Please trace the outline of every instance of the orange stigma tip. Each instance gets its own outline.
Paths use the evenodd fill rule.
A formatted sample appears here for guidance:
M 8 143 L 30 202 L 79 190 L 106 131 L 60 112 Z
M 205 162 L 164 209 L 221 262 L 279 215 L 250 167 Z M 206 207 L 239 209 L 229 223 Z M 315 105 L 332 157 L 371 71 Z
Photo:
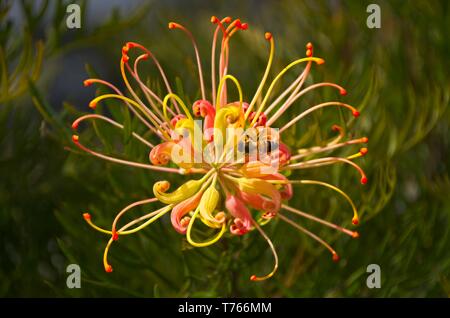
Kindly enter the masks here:
M 341 89 L 340 91 L 340 95 L 344 96 L 347 95 L 347 91 L 345 89 Z
M 72 129 L 77 129 L 78 127 L 78 122 L 74 122 L 72 125 Z
M 94 109 L 95 108 L 96 108 L 97 103 L 94 101 L 92 101 L 89 103 L 89 107 Z
M 72 137 L 72 141 L 76 143 L 78 143 L 79 139 L 79 136 L 77 135 L 73 135 Z
M 272 38 L 272 34 L 270 32 L 266 32 L 265 35 L 265 39 L 267 40 L 271 40 Z
M 123 55 L 122 57 L 122 61 L 123 63 L 127 63 L 129 61 L 129 57 L 127 55 Z
M 106 272 L 110 273 L 114 270 L 113 269 L 111 265 L 107 265 L 105 268 L 105 270 Z
M 362 140 L 362 142 L 367 143 L 368 143 L 368 138 L 367 137 L 363 137 Z
M 85 80 L 83 83 L 84 86 L 87 87 L 91 85 L 92 83 L 92 81 L 90 80 Z
M 129 47 L 125 45 L 125 46 L 122 47 L 122 54 L 124 54 L 128 53 L 129 49 Z
M 313 56 L 312 55 L 312 50 L 308 49 L 306 52 L 306 56 L 309 57 Z
M 353 231 L 352 237 L 355 238 L 359 238 L 360 237 L 359 233 L 355 231 L 354 233 Z
M 128 42 L 127 41 L 126 46 L 128 49 L 133 48 L 136 46 L 133 42 Z
M 339 255 L 336 253 L 334 253 L 332 257 L 332 259 L 334 262 L 338 262 L 340 259 Z
M 242 23 L 241 26 L 242 31 L 243 30 L 247 30 L 248 28 L 248 23 Z
M 320 58 L 319 58 L 317 62 L 318 65 L 321 65 L 325 63 L 325 60 L 324 60 Z
M 232 19 L 231 17 L 225 17 L 223 20 L 224 23 L 230 23 Z
M 359 223 L 359 219 L 358 218 L 354 218 L 353 220 L 352 218 L 352 224 L 354 225 L 358 225 Z
M 212 24 L 213 23 L 214 24 L 218 23 L 219 19 L 215 16 L 212 16 L 210 20 Z
M 256 281 L 257 280 L 257 276 L 256 275 L 252 275 L 250 278 L 251 281 Z
M 361 148 L 360 151 L 361 155 L 366 155 L 368 152 L 368 148 Z
M 143 54 L 142 57 L 143 60 L 147 60 L 149 58 L 149 54 L 145 53 L 147 54 Z
M 311 42 L 309 42 L 308 44 L 307 42 L 306 48 L 310 50 L 314 47 L 313 46 Z
M 112 239 L 113 241 L 117 241 L 119 237 L 118 233 L 115 231 L 112 233 Z
M 88 213 L 83 213 L 83 218 L 86 220 L 90 220 L 91 219 L 91 215 Z
M 366 184 L 368 181 L 369 180 L 365 177 L 362 177 L 361 180 L 361 184 Z
M 360 113 L 359 111 L 355 110 L 354 112 L 353 110 L 353 115 L 355 118 L 359 117 Z
M 168 28 L 170 29 L 174 29 L 177 28 L 177 24 L 173 22 L 171 22 L 168 24 Z

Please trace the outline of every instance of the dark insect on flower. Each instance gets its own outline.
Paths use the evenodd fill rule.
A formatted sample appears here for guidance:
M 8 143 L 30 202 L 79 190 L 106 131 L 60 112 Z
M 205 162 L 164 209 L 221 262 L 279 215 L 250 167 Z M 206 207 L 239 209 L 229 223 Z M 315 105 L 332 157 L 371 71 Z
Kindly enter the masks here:
M 207 98 L 199 52 L 194 38 L 189 30 L 177 23 L 170 22 L 168 28 L 182 30 L 192 41 L 198 68 L 198 74 L 202 99 L 195 102 L 189 110 L 181 98 L 174 93 L 161 66 L 153 53 L 138 43 L 128 42 L 123 46 L 120 67 L 124 82 L 132 97 L 128 97 L 112 84 L 99 79 L 89 78 L 83 83 L 87 86 L 95 83 L 104 85 L 111 89 L 112 93 L 98 96 L 89 103 L 92 108 L 105 99 L 118 99 L 135 114 L 146 127 L 161 139 L 160 144 L 154 145 L 136 133 L 132 133 L 133 137 L 148 147 L 150 164 L 128 161 L 97 152 L 82 144 L 77 134 L 73 136 L 73 142 L 81 149 L 100 158 L 125 165 L 166 173 L 174 173 L 182 176 L 200 174 L 199 178 L 189 179 L 171 191 L 171 184 L 165 180 L 156 182 L 153 187 L 154 197 L 135 202 L 121 210 L 114 219 L 110 228 L 102 228 L 93 223 L 90 214 L 85 213 L 84 218 L 90 226 L 110 237 L 105 249 L 103 259 L 105 271 L 112 272 L 112 267 L 108 261 L 108 252 L 113 242 L 121 236 L 138 232 L 166 214 L 170 213 L 171 223 L 176 231 L 186 236 L 187 242 L 196 247 L 204 247 L 215 243 L 228 232 L 234 235 L 244 235 L 255 230 L 266 240 L 274 256 L 273 270 L 264 276 L 251 275 L 251 281 L 263 280 L 273 276 L 278 267 L 278 258 L 274 245 L 262 228 L 273 219 L 279 218 L 296 228 L 321 244 L 331 252 L 333 260 L 337 261 L 340 257 L 331 246 L 315 234 L 286 217 L 282 211 L 289 212 L 317 222 L 355 238 L 360 235 L 356 232 L 342 227 L 297 209 L 287 204 L 293 194 L 293 185 L 317 185 L 329 188 L 343 196 L 349 203 L 353 211 L 352 223 L 356 225 L 359 221 L 356 207 L 348 195 L 337 187 L 325 182 L 314 180 L 290 180 L 283 173 L 291 170 L 315 168 L 340 163 L 346 164 L 356 169 L 360 176 L 362 185 L 368 182 L 364 172 L 353 160 L 366 154 L 368 149 L 364 147 L 353 155 L 346 157 L 326 157 L 304 160 L 308 157 L 348 146 L 367 143 L 367 137 L 345 140 L 344 129 L 336 124 L 332 128 L 338 134 L 323 146 L 291 151 L 283 141 L 283 134 L 304 117 L 320 109 L 332 107 L 340 107 L 351 112 L 355 118 L 360 114 L 353 106 L 338 101 L 324 102 L 311 107 L 301 112 L 278 130 L 275 124 L 282 114 L 301 97 L 312 90 L 324 87 L 336 88 L 342 96 L 347 91 L 335 83 L 319 83 L 304 87 L 305 81 L 314 65 L 322 65 L 324 60 L 313 55 L 313 47 L 311 43 L 306 44 L 306 57 L 293 61 L 278 74 L 263 93 L 273 60 L 275 43 L 271 33 L 266 33 L 265 38 L 269 45 L 269 56 L 267 66 L 257 89 L 250 101 L 245 102 L 239 81 L 228 72 L 229 56 L 229 42 L 236 33 L 247 29 L 248 25 L 237 19 L 212 17 L 211 22 L 216 25 L 212 42 L 211 85 L 211 97 Z M 138 72 L 141 62 L 150 59 L 157 66 L 168 93 L 163 99 L 142 82 Z M 122 226 L 118 226 L 121 217 L 134 207 L 161 202 L 163 206 Z M 276 98 L 271 97 L 274 87 L 285 74 L 297 65 L 305 65 L 304 69 L 290 85 Z M 192 231 L 197 221 L 218 232 L 204 242 L 193 239 Z M 75 130 L 81 122 L 88 119 L 104 121 L 123 130 L 123 125 L 107 117 L 97 114 L 89 114 L 76 119 L 72 126 Z M 230 102 L 227 95 L 227 84 L 231 81 L 239 93 L 239 100 Z M 140 98 L 129 81 L 129 74 L 143 93 L 145 101 Z M 129 56 L 130 51 L 139 52 L 138 57 L 132 62 Z M 216 48 L 220 44 L 220 57 L 216 64 Z M 195 117 L 203 119 L 198 122 Z

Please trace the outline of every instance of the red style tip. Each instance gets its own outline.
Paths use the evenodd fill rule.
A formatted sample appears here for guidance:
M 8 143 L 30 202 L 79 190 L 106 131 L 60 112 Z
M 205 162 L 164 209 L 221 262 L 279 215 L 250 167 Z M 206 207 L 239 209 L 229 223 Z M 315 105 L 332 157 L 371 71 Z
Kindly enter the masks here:
M 312 55 L 312 50 L 308 49 L 305 54 L 306 54 L 307 57 L 311 57 Z
M 127 42 L 126 45 L 127 48 L 130 49 L 135 47 L 136 46 L 135 43 L 131 42 Z
M 147 60 L 149 58 L 149 54 L 146 53 L 142 55 L 142 59 L 145 60 Z
M 341 129 L 340 126 L 336 125 L 334 125 L 330 128 L 334 131 L 339 131 Z
M 91 215 L 88 213 L 83 213 L 83 218 L 86 220 L 90 220 L 91 219 Z
M 127 63 L 129 61 L 129 57 L 127 55 L 123 55 L 121 60 L 122 60 L 123 63 Z
M 340 95 L 344 96 L 347 95 L 347 91 L 345 89 L 341 89 L 340 91 Z
M 338 262 L 340 259 L 339 255 L 336 253 L 334 253 L 332 257 L 332 259 L 334 262 Z
M 175 29 L 177 26 L 177 24 L 173 22 L 169 22 L 168 27 L 170 29 Z
M 270 32 L 266 32 L 265 35 L 265 39 L 270 41 L 272 38 L 272 34 Z
M 358 225 L 359 223 L 359 219 L 357 218 L 353 218 L 352 221 L 353 226 L 354 225 Z
M 364 156 L 365 155 L 368 153 L 368 148 L 361 148 L 360 150 L 360 154 Z
M 115 230 L 112 234 L 112 239 L 113 241 L 117 241 L 119 237 L 119 235 Z
M 92 100 L 89 104 L 89 107 L 95 109 L 97 104 L 97 102 L 93 101 Z
M 250 278 L 251 281 L 256 281 L 257 280 L 257 276 L 256 275 L 252 275 Z
M 359 111 L 355 110 L 354 112 L 353 110 L 353 115 L 355 118 L 359 117 L 360 113 Z
M 324 64 L 325 62 L 325 60 L 324 60 L 320 58 L 319 60 L 318 58 L 317 64 L 320 65 Z
M 248 23 L 242 23 L 241 26 L 242 31 L 243 30 L 247 30 L 248 28 Z
M 126 45 L 122 47 L 122 55 L 126 55 L 128 53 L 129 49 L 130 48 Z
M 72 140 L 74 143 L 78 143 L 79 139 L 79 136 L 78 135 L 74 135 L 72 136 Z
M 369 139 L 368 141 L 368 137 L 363 137 L 362 140 L 363 143 L 368 143 Z
M 76 120 L 74 123 L 73 121 L 72 128 L 72 129 L 76 130 L 78 128 L 78 124 L 79 124 Z
M 355 231 L 354 233 L 353 231 L 352 237 L 355 238 L 359 238 L 360 237 L 359 233 Z
M 88 79 L 83 82 L 84 87 L 87 87 L 91 85 L 92 83 L 92 81 Z
M 216 16 L 212 16 L 210 20 L 211 22 L 211 23 L 215 24 L 219 22 L 219 20 Z
M 365 185 L 368 181 L 369 180 L 365 177 L 362 177 L 361 180 L 361 184 Z
M 113 270 L 112 266 L 111 265 L 107 265 L 105 268 L 105 270 L 107 273 L 111 273 Z
M 311 50 L 313 47 L 312 43 L 310 42 L 309 41 L 306 45 L 306 48 L 309 50 Z

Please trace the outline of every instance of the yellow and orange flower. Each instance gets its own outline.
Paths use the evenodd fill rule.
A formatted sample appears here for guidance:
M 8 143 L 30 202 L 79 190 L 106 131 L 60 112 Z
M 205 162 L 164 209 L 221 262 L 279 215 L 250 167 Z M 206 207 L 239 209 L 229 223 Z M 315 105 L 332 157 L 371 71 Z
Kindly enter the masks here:
M 304 160 L 314 155 L 332 151 L 345 146 L 368 143 L 367 137 L 343 141 L 345 135 L 342 127 L 334 125 L 332 129 L 339 134 L 324 146 L 291 150 L 282 141 L 287 130 L 307 115 L 317 110 L 331 106 L 347 109 L 357 118 L 360 114 L 353 106 L 338 101 L 324 102 L 302 111 L 279 129 L 274 124 L 289 107 L 307 92 L 320 87 L 330 87 L 338 90 L 341 95 L 346 95 L 346 90 L 337 84 L 329 83 L 319 83 L 304 87 L 305 81 L 313 66 L 323 64 L 324 60 L 313 55 L 313 47 L 311 43 L 306 44 L 306 57 L 291 62 L 275 77 L 263 94 L 272 65 L 275 46 L 274 36 L 266 32 L 265 37 L 269 45 L 269 56 L 267 66 L 256 91 L 248 102 L 244 101 L 244 96 L 239 81 L 228 72 L 230 39 L 239 31 L 248 29 L 248 25 L 237 19 L 212 17 L 211 21 L 215 26 L 212 44 L 211 67 L 211 97 L 207 97 L 200 56 L 196 42 L 190 31 L 178 23 L 169 22 L 169 28 L 183 31 L 192 42 L 198 69 L 201 97 L 189 109 L 180 97 L 173 93 L 169 82 L 160 64 L 153 53 L 138 43 L 128 42 L 123 46 L 120 68 L 124 82 L 131 96 L 127 96 L 111 83 L 98 79 L 91 78 L 84 81 L 85 86 L 96 84 L 106 85 L 113 92 L 93 98 L 89 106 L 93 108 L 104 99 L 117 99 L 122 101 L 146 127 L 160 138 L 160 144 L 154 145 L 133 131 L 133 137 L 148 147 L 150 164 L 135 162 L 117 158 L 95 151 L 82 144 L 78 135 L 73 135 L 73 142 L 81 149 L 100 158 L 125 165 L 167 173 L 179 174 L 183 180 L 188 175 L 202 175 L 191 179 L 171 190 L 171 185 L 166 179 L 155 183 L 152 189 L 155 197 L 132 203 L 119 212 L 108 229 L 102 228 L 93 223 L 89 212 L 83 215 L 88 224 L 97 230 L 110 236 L 104 252 L 103 262 L 106 271 L 111 273 L 112 267 L 108 261 L 108 252 L 113 242 L 121 236 L 136 233 L 170 212 L 170 219 L 175 231 L 186 236 L 187 242 L 196 247 L 204 247 L 214 244 L 227 233 L 234 235 L 244 235 L 255 230 L 266 240 L 274 256 L 274 266 L 271 272 L 262 276 L 252 275 L 251 280 L 263 280 L 273 276 L 278 267 L 278 257 L 274 246 L 262 227 L 277 217 L 298 229 L 323 245 L 330 251 L 334 260 L 340 259 L 335 250 L 321 238 L 286 217 L 283 210 L 320 223 L 355 238 L 359 236 L 357 232 L 344 228 L 292 207 L 287 203 L 293 195 L 293 186 L 299 184 L 310 184 L 324 186 L 337 192 L 349 202 L 353 211 L 352 223 L 356 225 L 359 221 L 356 206 L 347 194 L 333 185 L 318 180 L 290 180 L 283 173 L 291 170 L 312 168 L 339 163 L 345 163 L 355 168 L 360 175 L 362 184 L 368 182 L 364 172 L 353 160 L 368 153 L 364 146 L 356 154 L 346 157 L 326 157 Z M 162 98 L 143 83 L 138 72 L 140 62 L 150 59 L 156 64 L 167 90 L 167 95 Z M 165 205 L 122 226 L 118 226 L 121 217 L 133 207 L 160 202 Z M 272 93 L 279 80 L 296 65 L 304 65 L 304 69 L 284 92 L 273 98 Z M 211 238 L 203 241 L 194 240 L 192 233 L 197 221 L 216 232 Z M 123 125 L 105 116 L 97 114 L 87 114 L 75 120 L 72 126 L 76 130 L 81 122 L 88 119 L 104 121 L 123 130 Z M 239 96 L 239 101 L 228 101 L 227 86 L 230 82 L 234 84 Z M 129 74 L 142 92 L 143 101 L 129 82 Z M 216 48 L 221 37 L 219 60 L 216 64 Z M 131 50 L 139 54 L 132 63 L 130 57 Z

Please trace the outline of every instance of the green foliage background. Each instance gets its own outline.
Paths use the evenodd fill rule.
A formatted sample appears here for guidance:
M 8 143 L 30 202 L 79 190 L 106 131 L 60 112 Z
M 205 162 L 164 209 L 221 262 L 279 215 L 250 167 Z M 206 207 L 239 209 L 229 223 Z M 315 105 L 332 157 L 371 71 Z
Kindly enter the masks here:
M 12 16 L 12 0 L 0 3 L 0 176 L 0 296 L 18 296 L 99 297 L 103 296 L 182 297 L 193 296 L 290 297 L 448 297 L 450 293 L 450 182 L 449 41 L 449 1 L 379 1 L 382 17 L 382 29 L 368 29 L 366 7 L 371 1 L 173 1 L 142 2 L 129 11 L 104 0 L 104 10 L 86 23 L 92 3 L 80 1 L 83 13 L 81 30 L 67 30 L 65 22 L 67 1 L 13 1 L 20 18 Z M 250 24 L 250 29 L 232 40 L 230 73 L 238 77 L 247 97 L 254 91 L 263 73 L 267 56 L 263 33 L 270 30 L 276 38 L 276 70 L 304 53 L 304 45 L 311 40 L 315 46 L 315 55 L 325 58 L 327 64 L 313 70 L 312 79 L 337 82 L 349 90 L 345 100 L 363 111 L 358 121 L 352 121 L 343 113 L 323 112 L 290 130 L 288 144 L 299 146 L 319 145 L 330 133 L 331 124 L 347 121 L 349 133 L 369 137 L 369 154 L 360 161 L 370 181 L 362 188 L 354 171 L 344 165 L 297 173 L 291 177 L 315 178 L 338 185 L 352 195 L 362 212 L 359 240 L 353 240 L 301 219 L 295 220 L 331 241 L 341 255 L 341 261 L 336 265 L 321 246 L 283 223 L 275 222 L 266 228 L 280 254 L 280 269 L 272 280 L 252 284 L 247 278 L 254 273 L 261 273 L 270 268 L 272 260 L 266 244 L 256 232 L 242 238 L 230 237 L 207 249 L 191 249 L 166 218 L 134 236 L 121 239 L 112 249 L 113 274 L 105 273 L 100 260 L 107 238 L 89 229 L 80 215 L 89 210 L 98 224 L 107 225 L 121 208 L 130 203 L 150 196 L 153 182 L 163 177 L 157 174 L 106 163 L 75 150 L 70 141 L 70 124 L 78 115 L 89 112 L 88 101 L 96 95 L 95 89 L 82 87 L 82 79 L 91 73 L 122 87 L 118 62 L 122 45 L 129 40 L 141 42 L 155 52 L 179 94 L 192 102 L 199 94 L 192 49 L 183 34 L 167 30 L 167 21 L 177 21 L 190 28 L 197 38 L 204 61 L 204 69 L 209 70 L 211 31 L 210 15 L 239 17 Z M 292 205 L 348 227 L 351 216 L 347 203 L 333 193 L 313 186 L 296 187 Z M 82 140 L 99 140 L 98 145 L 108 152 L 145 162 L 147 154 L 124 134 L 101 125 L 83 129 Z M 292 117 L 293 112 L 314 102 L 336 98 L 335 91 L 323 90 L 300 100 L 280 122 Z M 77 263 L 82 267 L 82 289 L 66 288 L 66 265 Z M 373 263 L 380 264 L 382 272 L 382 289 L 366 288 L 366 266 Z M 134 129 L 144 131 L 127 113 L 113 106 L 100 109 Z M 145 72 L 152 86 L 158 89 L 156 71 L 149 62 Z M 180 177 L 169 177 L 176 183 Z

